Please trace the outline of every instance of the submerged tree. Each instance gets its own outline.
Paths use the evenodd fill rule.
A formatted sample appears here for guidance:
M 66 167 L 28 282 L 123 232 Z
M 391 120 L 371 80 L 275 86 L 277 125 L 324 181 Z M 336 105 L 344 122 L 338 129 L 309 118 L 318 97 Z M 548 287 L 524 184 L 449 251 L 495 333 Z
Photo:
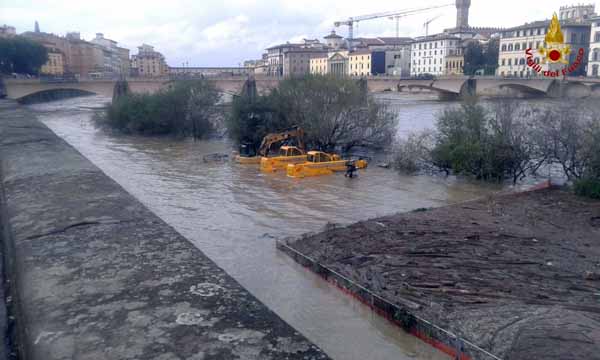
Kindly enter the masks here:
M 167 135 L 190 136 L 196 139 L 205 136 L 211 129 L 211 118 L 217 114 L 218 110 L 217 106 L 220 96 L 213 83 L 206 80 L 194 80 L 177 82 L 168 88 L 153 94 L 133 94 L 117 97 L 104 113 L 100 113 L 95 119 L 97 124 L 126 133 L 146 135 Z
M 362 146 L 374 148 L 382 148 L 390 144 L 395 133 L 396 115 L 385 106 L 377 102 L 365 92 L 358 83 L 350 79 L 321 76 L 307 76 L 283 80 L 269 95 L 259 96 L 254 100 L 244 97 L 234 100 L 232 115 L 229 121 L 230 136 L 239 141 L 251 139 L 256 145 L 266 133 L 280 131 L 295 124 L 305 129 L 307 144 L 313 148 L 328 151 L 336 149 L 347 151 L 356 146 Z

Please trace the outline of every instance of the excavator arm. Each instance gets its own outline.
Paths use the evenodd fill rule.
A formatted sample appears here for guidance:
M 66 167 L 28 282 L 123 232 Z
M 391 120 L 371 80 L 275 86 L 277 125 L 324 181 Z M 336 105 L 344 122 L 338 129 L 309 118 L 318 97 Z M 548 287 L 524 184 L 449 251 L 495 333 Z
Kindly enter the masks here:
M 258 151 L 259 156 L 267 156 L 270 148 L 275 143 L 291 139 L 296 138 L 298 144 L 298 148 L 304 151 L 304 143 L 303 139 L 304 135 L 304 131 L 298 127 L 294 127 L 279 133 L 273 133 L 269 134 L 264 137 L 262 142 Z

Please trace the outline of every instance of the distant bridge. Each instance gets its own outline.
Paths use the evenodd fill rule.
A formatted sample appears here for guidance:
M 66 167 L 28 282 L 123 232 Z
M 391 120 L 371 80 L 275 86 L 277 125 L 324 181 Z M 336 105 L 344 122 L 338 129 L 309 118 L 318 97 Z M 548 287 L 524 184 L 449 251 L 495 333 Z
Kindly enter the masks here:
M 491 95 L 498 95 L 509 92 L 513 94 L 518 93 L 537 96 L 544 96 L 556 98 L 562 97 L 573 98 L 600 97 L 600 79 L 575 78 L 559 79 L 533 78 L 466 77 L 450 77 L 428 80 L 401 79 L 396 82 L 396 88 L 391 90 L 403 91 L 426 90 L 436 92 L 443 98 L 461 98 L 474 95 L 480 96 Z
M 101 79 L 57 82 L 51 81 L 42 81 L 38 79 L 4 79 L 7 98 L 21 101 L 41 93 L 71 90 L 81 94 L 94 94 L 112 98 L 114 87 L 117 80 Z M 177 81 L 169 78 L 161 78 L 149 79 L 128 79 L 129 89 L 135 93 L 152 93 L 167 88 Z M 240 94 L 247 77 L 223 77 L 221 78 L 210 78 L 221 93 L 232 95 Z M 256 79 L 257 89 L 259 93 L 263 93 L 279 85 L 279 79 L 273 78 L 265 78 L 263 79 Z
M 537 78 L 533 79 L 513 78 L 481 77 L 451 77 L 428 80 L 404 79 L 396 77 L 378 77 L 367 78 L 367 87 L 370 92 L 395 91 L 407 91 L 424 90 L 437 93 L 442 98 L 452 99 L 476 95 L 496 95 L 503 92 L 520 93 L 532 95 L 554 97 L 600 97 L 600 79 L 582 78 L 570 78 L 563 80 Z M 56 82 L 42 81 L 38 79 L 4 79 L 7 97 L 16 100 L 23 100 L 41 93 L 58 91 L 73 90 L 85 94 L 96 94 L 112 98 L 113 91 L 116 80 L 101 79 L 64 82 Z M 178 80 L 167 78 L 155 79 L 128 79 L 130 90 L 135 93 L 152 93 L 168 87 Z M 231 95 L 240 94 L 247 77 L 218 77 L 210 78 L 221 92 Z M 278 86 L 281 80 L 277 78 L 265 77 L 256 77 L 257 91 L 264 93 Z

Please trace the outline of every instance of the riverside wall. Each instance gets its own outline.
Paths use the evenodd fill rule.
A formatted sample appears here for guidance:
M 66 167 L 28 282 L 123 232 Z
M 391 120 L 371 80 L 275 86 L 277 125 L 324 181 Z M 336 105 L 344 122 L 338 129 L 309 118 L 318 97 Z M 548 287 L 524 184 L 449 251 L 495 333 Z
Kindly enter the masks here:
M 4 282 L 10 304 L 8 314 L 14 321 L 14 347 L 19 357 L 25 359 L 307 359 L 328 359 L 327 355 L 272 312 L 200 251 L 78 152 L 36 119 L 31 112 L 12 101 L 0 100 L 0 216 L 6 277 Z

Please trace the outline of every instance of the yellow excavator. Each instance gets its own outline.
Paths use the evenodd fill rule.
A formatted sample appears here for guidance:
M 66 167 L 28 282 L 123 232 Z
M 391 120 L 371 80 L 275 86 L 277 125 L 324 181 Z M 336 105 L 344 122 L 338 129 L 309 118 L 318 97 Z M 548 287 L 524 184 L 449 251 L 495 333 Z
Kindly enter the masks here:
M 304 136 L 304 132 L 299 126 L 295 126 L 279 133 L 271 133 L 265 136 L 262 141 L 258 151 L 255 151 L 250 144 L 241 144 L 239 154 L 234 158 L 238 163 L 245 164 L 257 164 L 261 163 L 262 158 L 268 158 L 269 152 L 273 145 L 279 142 L 289 141 L 295 139 L 298 146 L 286 146 L 285 153 L 281 153 L 277 158 L 290 157 L 301 156 L 304 161 L 306 158 L 303 138 Z

